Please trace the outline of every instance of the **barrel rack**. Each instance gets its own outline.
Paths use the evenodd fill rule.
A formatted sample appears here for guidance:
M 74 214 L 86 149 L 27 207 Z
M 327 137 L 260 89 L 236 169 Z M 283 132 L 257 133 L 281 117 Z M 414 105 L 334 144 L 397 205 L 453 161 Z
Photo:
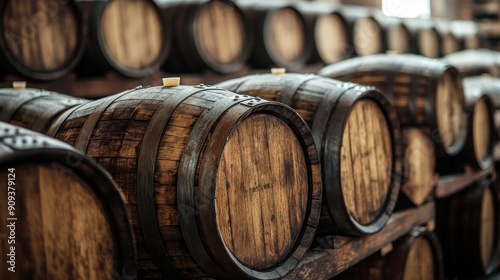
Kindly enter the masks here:
M 295 270 L 285 277 L 285 279 L 329 279 L 339 274 L 371 255 L 380 251 L 381 254 L 385 254 L 392 250 L 392 242 L 419 227 L 424 226 L 431 231 L 435 228 L 435 202 L 431 201 L 419 207 L 395 212 L 385 227 L 379 232 L 375 234 L 359 238 L 351 238 L 336 236 L 332 236 L 322 237 L 317 239 L 318 244 L 315 248 L 311 248 L 306 254 Z M 469 172 L 444 176 L 440 178 L 436 186 L 435 195 L 435 199 L 443 199 L 468 188 L 472 186 L 474 182 L 488 177 L 494 179 L 495 173 L 493 167 L 485 170 L 474 172 Z M 496 267 L 498 268 L 500 263 L 497 259 Z

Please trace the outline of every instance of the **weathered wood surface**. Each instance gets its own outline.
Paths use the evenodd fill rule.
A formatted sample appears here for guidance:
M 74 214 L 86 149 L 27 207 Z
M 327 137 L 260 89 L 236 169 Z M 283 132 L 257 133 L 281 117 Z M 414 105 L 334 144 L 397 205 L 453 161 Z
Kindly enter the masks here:
M 394 241 L 408 233 L 414 227 L 424 224 L 433 218 L 435 214 L 435 207 L 434 202 L 430 202 L 418 208 L 404 211 L 393 214 L 390 220 L 387 224 L 380 232 L 360 238 L 352 239 L 336 249 L 327 249 L 318 247 L 310 250 L 306 253 L 304 258 L 295 270 L 283 279 L 328 279 L 337 275 L 379 250 L 386 245 Z
M 162 274 L 166 277 L 199 277 L 211 276 L 219 278 L 279 278 L 293 268 L 312 242 L 319 218 L 321 202 L 321 176 L 317 154 L 312 136 L 306 124 L 295 111 L 281 104 L 232 93 L 221 89 L 204 86 L 180 86 L 171 88 L 165 87 L 138 88 L 81 105 L 62 114 L 51 125 L 47 133 L 74 146 L 93 158 L 110 172 L 124 193 L 134 228 L 139 256 L 139 277 L 159 278 Z
M 464 96 L 462 84 L 458 72 L 454 68 L 443 62 L 415 55 L 374 55 L 363 57 L 353 58 L 325 67 L 320 71 L 320 75 L 328 77 L 377 87 L 390 99 L 396 110 L 402 125 L 410 125 L 428 128 L 432 140 L 436 142 L 436 148 L 438 156 L 447 155 L 457 155 L 461 150 L 466 140 L 466 124 L 464 111 Z
M 314 75 L 289 74 L 275 75 L 253 75 L 223 82 L 217 85 L 240 94 L 249 95 L 282 102 L 294 108 L 304 119 L 312 129 L 316 144 L 321 156 L 326 200 L 325 198 L 321 222 L 321 231 L 358 236 L 376 232 L 384 226 L 393 210 L 399 190 L 402 175 L 401 150 L 401 134 L 394 110 L 380 92 L 372 88 L 333 80 Z
M 0 73 L 4 74 L 14 72 L 33 79 L 44 80 L 54 80 L 67 74 L 74 68 L 81 57 L 85 43 L 86 26 L 84 26 L 82 13 L 75 1 L 15 0 L 11 0 L 0 3 L 0 60 L 2 64 Z
M 135 278 L 137 257 L 135 248 L 131 222 L 121 194 L 109 174 L 91 160 L 68 145 L 45 136 L 5 123 L 0 123 L 0 178 L 5 189 L 0 194 L 0 200 L 3 206 L 0 212 L 1 219 L 14 227 L 1 228 L 2 240 L 0 247 L 3 252 L 0 257 L 2 264 L 0 271 L 0 279 L 88 279 Z M 15 272 L 8 271 L 10 257 L 6 254 L 15 254 Z M 8 211 L 8 205 L 14 206 Z
M 475 182 L 483 178 L 494 176 L 494 168 L 490 167 L 489 169 L 472 172 L 472 170 L 462 174 L 449 175 L 441 177 L 438 181 L 436 189 L 436 198 L 445 198 L 450 196 L 461 191 L 470 186 Z

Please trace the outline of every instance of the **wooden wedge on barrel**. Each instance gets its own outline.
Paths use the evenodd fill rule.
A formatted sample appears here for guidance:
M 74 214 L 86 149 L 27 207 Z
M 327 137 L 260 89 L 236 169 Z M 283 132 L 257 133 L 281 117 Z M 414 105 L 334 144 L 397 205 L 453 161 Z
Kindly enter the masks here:
M 137 256 L 131 222 L 121 194 L 108 173 L 93 161 L 69 145 L 40 134 L 8 124 L 0 122 L 0 177 L 4 189 L 0 194 L 1 205 L 0 216 L 10 226 L 1 228 L 0 257 L 1 262 L 0 279 L 135 279 L 137 272 Z
M 359 236 L 376 232 L 384 226 L 393 210 L 400 188 L 402 168 L 401 132 L 395 111 L 384 96 L 374 88 L 351 83 L 346 83 L 325 78 L 316 75 L 290 74 L 275 75 L 264 74 L 262 75 L 253 75 L 223 82 L 219 86 L 240 94 L 258 96 L 270 100 L 274 100 L 290 105 L 301 115 L 310 126 L 321 157 L 325 197 L 321 219 L 321 233 Z

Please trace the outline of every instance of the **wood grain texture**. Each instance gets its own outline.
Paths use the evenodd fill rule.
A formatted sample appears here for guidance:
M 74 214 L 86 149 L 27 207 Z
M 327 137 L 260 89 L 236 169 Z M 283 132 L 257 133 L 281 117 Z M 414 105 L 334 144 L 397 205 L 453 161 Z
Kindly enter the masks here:
M 211 276 L 221 278 L 279 278 L 294 267 L 312 241 L 319 217 L 321 192 L 321 174 L 312 136 L 303 120 L 292 110 L 280 104 L 239 96 L 225 90 L 201 86 L 195 87 L 180 86 L 171 88 L 161 87 L 139 88 L 85 104 L 60 119 L 61 127 L 54 136 L 70 144 L 76 145 L 110 172 L 123 192 L 133 224 L 139 258 L 139 277 L 148 278 L 179 277 L 193 278 Z M 248 239 L 262 245 L 266 242 L 278 242 L 264 246 L 278 246 L 264 262 L 241 251 L 241 243 Z M 231 202 L 233 195 L 246 198 L 253 212 L 245 213 L 241 203 L 222 205 L 225 196 Z M 229 225 L 245 225 L 247 230 L 238 228 L 229 234 L 225 222 L 219 219 L 230 217 Z M 285 143 L 281 137 L 285 137 L 295 145 L 295 153 L 283 153 Z M 275 220 L 284 221 L 288 214 L 290 226 L 275 227 Z M 273 192 L 274 196 L 258 201 L 262 193 Z M 266 255 L 267 249 L 255 246 L 254 251 Z M 289 234 L 290 240 L 281 245 L 281 237 Z M 262 225 L 253 225 L 253 218 L 262 220 Z M 258 210 L 270 210 L 264 214 L 258 214 Z M 255 133 L 262 136 L 256 142 Z M 267 268 L 261 271 L 252 266 Z M 263 232 L 268 236 L 261 240 Z M 275 130 L 270 127 L 282 127 Z M 232 153 L 236 149 L 240 154 Z M 225 250 L 232 247 L 234 251 Z M 287 253 L 281 252 L 284 247 Z
M 0 193 L 0 199 L 6 207 L 0 211 L 0 217 L 5 221 L 14 216 L 15 219 L 7 222 L 15 225 L 14 234 L 4 228 L 0 246 L 7 253 L 0 255 L 0 259 L 4 264 L 11 259 L 6 254 L 15 246 L 15 274 L 7 270 L 7 265 L 3 265 L 0 271 L 0 277 L 4 279 L 110 279 L 116 277 L 136 278 L 136 254 L 131 224 L 121 195 L 111 177 L 93 162 L 69 146 L 41 135 L 4 123 L 0 123 L 0 179 L 5 182 L 6 190 Z M 7 210 L 8 195 L 15 198 L 13 216 Z M 7 183 L 9 179 L 13 182 L 11 192 L 7 193 Z M 7 243 L 7 235 L 16 237 Z M 16 169 L 10 172 L 10 168 Z
M 457 71 L 452 67 L 442 62 L 414 55 L 380 55 L 361 57 L 351 59 L 325 67 L 320 71 L 320 75 L 377 87 L 390 99 L 397 112 L 402 125 L 411 125 L 429 128 L 431 139 L 435 141 L 438 155 L 457 155 L 464 146 L 466 138 L 466 124 L 464 110 L 465 105 L 463 88 Z
M 489 275 L 495 268 L 495 260 L 499 253 L 499 232 L 497 212 L 498 210 L 498 203 L 497 190 L 491 186 L 488 180 L 478 181 L 475 186 L 446 200 L 442 201 L 437 209 L 437 225 L 436 229 L 439 235 L 440 239 L 444 241 L 443 246 L 447 268 L 447 277 L 452 277 L 455 275 L 465 275 L 471 277 Z
M 360 238 L 353 239 L 340 247 L 334 249 L 317 247 L 307 252 L 304 258 L 295 270 L 290 274 L 283 279 L 329 279 L 337 275 L 378 251 L 387 244 L 396 240 L 404 236 L 414 227 L 425 223 L 433 218 L 435 214 L 434 202 L 430 202 L 418 208 L 395 213 L 387 224 L 380 232 Z
M 438 177 L 434 170 L 435 170 L 435 162 L 434 145 L 432 142 L 423 131 L 417 128 L 408 128 L 403 130 L 403 140 L 405 149 L 404 156 L 404 168 L 405 180 L 401 187 L 401 191 L 414 205 L 418 206 L 422 204 L 434 194 L 435 189 Z
M 238 6 L 230 1 L 217 0 L 203 1 L 172 1 L 159 3 L 165 18 L 171 19 L 174 35 L 173 50 L 163 67 L 168 71 L 181 72 L 198 72 L 208 68 L 220 73 L 232 73 L 241 69 L 250 52 L 251 44 L 248 42 L 252 40 L 248 32 L 249 26 Z
M 89 101 L 68 96 L 53 92 L 37 89 L 15 90 L 7 88 L 0 90 L 0 121 L 9 123 L 38 132 L 44 133 L 49 127 L 52 121 L 61 113 L 73 107 Z
M 83 51 L 84 29 L 83 21 L 80 11 L 74 1 L 67 1 L 63 2 L 38 0 L 36 1 L 23 0 L 19 1 L 4 1 L 0 6 L 2 27 L 0 31 L 0 45 L 2 49 L 2 61 L 7 65 L 3 66 L 33 79 L 49 80 L 58 78 L 68 73 L 76 64 Z M 8 69 L 2 69 L 3 72 Z
M 392 107 L 388 106 L 388 101 L 375 89 L 328 79 L 313 75 L 289 74 L 278 75 L 262 74 L 226 81 L 217 85 L 240 94 L 255 96 L 288 104 L 298 112 L 310 126 L 323 163 L 323 178 L 326 198 L 324 202 L 320 226 L 322 232 L 352 235 L 362 235 L 375 232 L 384 226 L 389 216 L 385 214 L 392 212 L 400 183 L 401 175 L 401 142 L 399 125 Z
M 157 8 L 152 1 L 139 0 L 131 1 L 112 0 L 106 5 L 100 19 L 99 32 L 101 36 L 104 49 L 103 51 L 107 53 L 114 64 L 121 68 L 133 71 L 148 68 L 152 65 L 158 64 L 158 60 L 161 58 L 164 41 L 164 24 Z

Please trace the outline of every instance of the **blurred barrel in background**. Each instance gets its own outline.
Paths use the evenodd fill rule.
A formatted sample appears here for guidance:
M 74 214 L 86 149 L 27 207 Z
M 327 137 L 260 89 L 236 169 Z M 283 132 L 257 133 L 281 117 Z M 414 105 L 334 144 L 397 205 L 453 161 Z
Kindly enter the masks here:
M 420 54 L 427 57 L 432 58 L 438 58 L 441 54 L 441 46 L 442 44 L 440 35 L 438 31 L 435 27 L 432 20 L 424 19 L 412 19 L 404 19 L 404 23 L 408 30 L 410 34 L 411 38 L 411 45 L 412 47 L 411 52 L 416 54 Z
M 463 77 L 470 76 L 474 76 L 484 74 L 490 74 L 494 76 L 500 76 L 500 52 L 484 49 L 479 49 L 477 50 L 465 50 L 445 56 L 443 60 L 448 63 L 455 67 L 460 73 Z
M 0 74 L 14 73 L 23 75 L 29 78 L 39 80 L 53 80 L 62 77 L 70 72 L 80 60 L 86 45 L 86 28 L 81 10 L 74 0 L 63 1 L 51 0 L 8 0 L 0 2 L 0 64 Z
M 441 42 L 441 51 L 440 53 L 444 56 L 451 54 L 464 49 L 464 41 L 457 37 L 453 31 L 452 26 L 452 21 L 444 19 L 434 19 L 434 24 L 436 29 L 439 33 Z

